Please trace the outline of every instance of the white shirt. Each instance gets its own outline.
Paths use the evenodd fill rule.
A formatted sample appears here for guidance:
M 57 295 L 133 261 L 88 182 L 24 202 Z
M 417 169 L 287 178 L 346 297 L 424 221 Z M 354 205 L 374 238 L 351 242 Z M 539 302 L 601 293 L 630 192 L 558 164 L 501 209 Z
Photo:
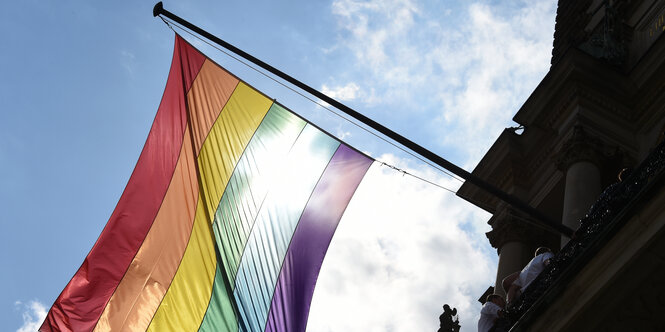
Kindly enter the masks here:
M 478 322 L 478 332 L 486 332 L 490 330 L 493 326 L 495 321 L 498 317 L 498 311 L 502 309 L 496 304 L 490 301 L 485 303 L 482 308 L 480 314 L 480 318 Z
M 546 261 L 554 256 L 552 252 L 546 252 L 535 257 L 527 264 L 521 272 L 515 283 L 519 286 L 521 286 L 522 293 L 530 283 L 544 270 Z

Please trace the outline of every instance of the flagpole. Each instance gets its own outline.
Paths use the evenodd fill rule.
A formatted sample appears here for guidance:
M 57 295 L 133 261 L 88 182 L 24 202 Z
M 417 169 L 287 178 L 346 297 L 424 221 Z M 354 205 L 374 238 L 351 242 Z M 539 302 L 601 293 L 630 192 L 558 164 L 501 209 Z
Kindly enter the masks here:
M 503 191 L 450 162 L 425 148 L 373 120 L 302 82 L 279 70 L 223 40 L 198 27 L 163 8 L 161 0 L 153 7 L 153 17 L 162 15 L 174 21 L 190 30 L 223 47 L 269 72 L 329 104 L 357 120 L 397 142 L 425 158 L 464 179 L 503 201 L 535 218 L 546 226 L 568 237 L 572 236 L 573 230 L 555 221 L 540 211 L 530 206 L 518 198 Z

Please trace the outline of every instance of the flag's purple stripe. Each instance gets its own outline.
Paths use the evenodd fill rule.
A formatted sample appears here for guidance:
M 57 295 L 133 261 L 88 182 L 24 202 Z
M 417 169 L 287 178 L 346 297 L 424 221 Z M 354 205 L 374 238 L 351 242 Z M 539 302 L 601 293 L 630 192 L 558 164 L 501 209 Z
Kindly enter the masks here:
M 373 160 L 342 144 L 331 160 L 310 198 L 300 220 L 283 263 L 280 275 L 275 290 L 265 331 L 305 331 L 309 310 L 315 284 L 326 252 L 339 221 L 356 189 L 371 164 Z

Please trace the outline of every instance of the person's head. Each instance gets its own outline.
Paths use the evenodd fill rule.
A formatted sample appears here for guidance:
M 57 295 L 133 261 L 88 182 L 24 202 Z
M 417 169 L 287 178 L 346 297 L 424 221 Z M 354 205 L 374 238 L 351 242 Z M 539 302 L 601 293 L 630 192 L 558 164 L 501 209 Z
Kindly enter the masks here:
M 547 247 L 538 247 L 535 252 L 534 257 L 552 251 Z
M 489 294 L 487 298 L 487 302 L 492 302 L 497 305 L 501 307 L 501 308 L 505 307 L 505 301 L 503 297 L 497 294 Z

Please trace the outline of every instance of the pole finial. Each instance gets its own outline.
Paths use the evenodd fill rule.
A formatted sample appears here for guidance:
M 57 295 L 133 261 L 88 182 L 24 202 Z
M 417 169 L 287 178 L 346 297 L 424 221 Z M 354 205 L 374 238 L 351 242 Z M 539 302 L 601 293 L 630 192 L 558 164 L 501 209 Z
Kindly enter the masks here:
M 153 16 L 156 17 L 160 15 L 162 13 L 163 9 L 163 5 L 161 1 L 157 3 L 156 3 L 153 9 Z

